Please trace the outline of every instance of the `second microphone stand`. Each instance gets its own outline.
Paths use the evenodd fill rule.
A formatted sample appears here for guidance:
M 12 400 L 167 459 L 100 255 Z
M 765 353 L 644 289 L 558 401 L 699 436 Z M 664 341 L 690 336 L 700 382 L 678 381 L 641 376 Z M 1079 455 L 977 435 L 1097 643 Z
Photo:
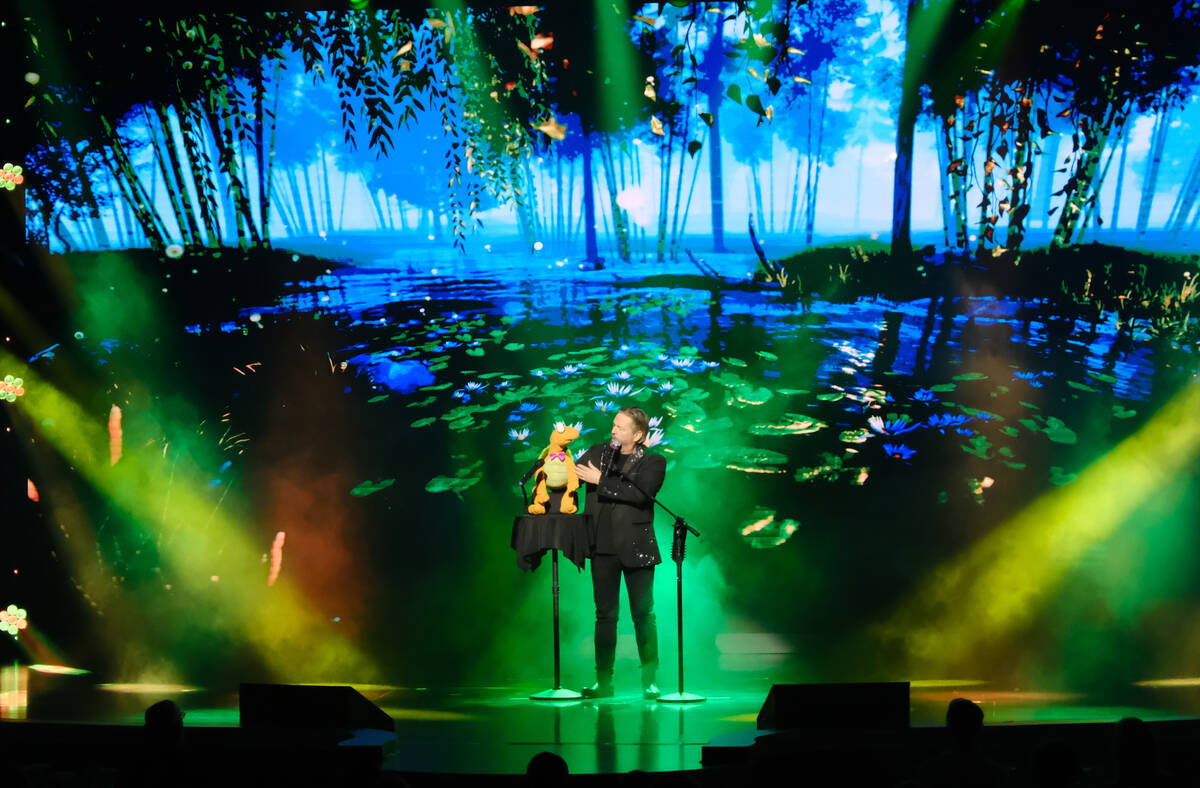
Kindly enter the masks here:
M 664 703 L 693 703 L 706 701 L 706 697 L 685 691 L 684 677 L 683 612 L 683 561 L 686 549 L 686 539 L 689 532 L 699 539 L 700 533 L 654 496 L 649 494 L 628 476 L 622 472 L 618 471 L 621 477 L 649 499 L 654 504 L 660 507 L 675 519 L 671 557 L 676 565 L 678 670 L 678 691 L 660 696 L 657 700 Z

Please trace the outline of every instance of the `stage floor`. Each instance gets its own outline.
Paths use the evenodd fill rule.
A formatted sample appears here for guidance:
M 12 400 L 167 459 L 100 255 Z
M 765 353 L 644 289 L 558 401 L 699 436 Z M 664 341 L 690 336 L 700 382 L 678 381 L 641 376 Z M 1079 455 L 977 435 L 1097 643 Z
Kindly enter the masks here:
M 757 717 L 770 686 L 767 682 L 729 692 L 701 686 L 687 689 L 708 696 L 705 702 L 678 706 L 644 700 L 630 687 L 613 698 L 595 701 L 534 701 L 528 696 L 544 687 L 528 686 L 465 687 L 444 689 L 382 685 L 352 685 L 394 720 L 396 738 L 385 746 L 383 769 L 402 772 L 521 774 L 532 755 L 547 749 L 563 756 L 575 774 L 699 769 L 702 748 L 714 739 L 751 741 Z M 911 716 L 912 726 L 941 726 L 949 699 L 963 695 L 981 704 L 988 725 L 1054 724 L 1112 722 L 1131 715 L 1150 721 L 1200 718 L 1200 679 L 1180 679 L 1108 693 L 1104 698 L 1078 693 L 1008 690 L 981 683 L 949 679 L 913 682 Z M 185 710 L 187 727 L 233 727 L 239 724 L 236 688 L 227 691 L 172 685 L 99 684 L 89 676 L 54 675 L 11 666 L 3 668 L 0 714 L 7 721 L 57 722 L 140 726 L 144 708 L 159 699 L 172 697 Z

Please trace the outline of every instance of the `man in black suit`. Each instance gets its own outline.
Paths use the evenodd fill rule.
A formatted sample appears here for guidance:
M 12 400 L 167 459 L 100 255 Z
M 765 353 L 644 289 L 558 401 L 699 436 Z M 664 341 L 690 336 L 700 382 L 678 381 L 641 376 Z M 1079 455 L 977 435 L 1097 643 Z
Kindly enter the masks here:
M 594 445 L 576 460 L 576 473 L 586 485 L 585 510 L 596 519 L 596 541 L 591 559 L 596 615 L 595 641 L 597 684 L 582 690 L 585 698 L 613 696 L 612 678 L 615 653 L 621 575 L 624 575 L 641 663 L 643 695 L 650 700 L 659 696 L 655 681 L 658 659 L 657 631 L 653 607 L 654 566 L 662 561 L 653 529 L 653 504 L 647 496 L 656 496 L 664 481 L 666 461 L 661 455 L 647 453 L 643 444 L 649 433 L 649 419 L 641 408 L 625 407 L 614 416 L 611 443 Z

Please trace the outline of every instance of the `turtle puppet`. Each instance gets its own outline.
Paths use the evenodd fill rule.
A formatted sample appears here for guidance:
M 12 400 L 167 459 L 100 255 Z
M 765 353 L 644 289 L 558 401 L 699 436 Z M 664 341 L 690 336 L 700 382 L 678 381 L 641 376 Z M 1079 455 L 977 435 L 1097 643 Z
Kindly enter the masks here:
M 546 505 L 551 499 L 550 491 L 562 491 L 560 510 L 561 514 L 575 514 L 578 510 L 575 492 L 580 485 L 572 455 L 567 446 L 580 435 L 578 430 L 561 422 L 557 422 L 551 435 L 549 444 L 538 457 L 543 463 L 536 473 L 536 484 L 533 501 L 528 507 L 528 514 L 545 514 L 547 510 Z

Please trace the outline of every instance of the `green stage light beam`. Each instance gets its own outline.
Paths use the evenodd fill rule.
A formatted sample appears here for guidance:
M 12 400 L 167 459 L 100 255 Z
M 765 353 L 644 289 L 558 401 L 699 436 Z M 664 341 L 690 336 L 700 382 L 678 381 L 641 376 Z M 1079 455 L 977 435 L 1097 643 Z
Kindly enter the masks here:
M 1194 382 L 1182 390 L 1132 435 L 1080 473 L 1074 483 L 1053 490 L 984 537 L 960 557 L 938 567 L 874 634 L 886 642 L 901 642 L 911 661 L 922 668 L 954 669 L 981 646 L 992 643 L 1028 624 L 1044 607 L 1052 591 L 1090 548 L 1111 536 L 1157 493 L 1177 469 L 1200 459 L 1200 421 L 1194 417 L 1200 406 L 1200 383 Z

